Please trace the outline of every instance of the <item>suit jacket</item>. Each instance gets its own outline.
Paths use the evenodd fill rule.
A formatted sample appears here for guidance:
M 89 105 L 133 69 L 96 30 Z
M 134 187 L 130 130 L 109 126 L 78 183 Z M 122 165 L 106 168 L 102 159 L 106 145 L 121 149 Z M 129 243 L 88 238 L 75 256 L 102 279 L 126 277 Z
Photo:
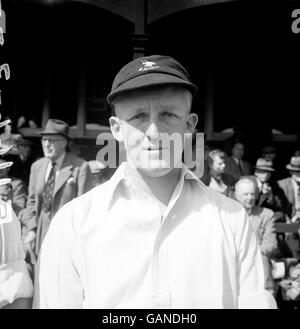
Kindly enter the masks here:
M 278 245 L 277 244 L 276 233 L 274 223 L 275 219 L 275 215 L 273 211 L 269 209 L 256 206 L 254 206 L 250 215 L 249 216 L 251 222 L 256 233 L 262 254 L 265 273 L 265 288 L 268 290 L 274 290 L 274 283 L 271 271 L 272 271 L 271 258 L 276 254 Z
M 52 218 L 61 207 L 72 199 L 81 195 L 88 191 L 92 186 L 92 178 L 88 163 L 82 159 L 69 153 L 66 153 L 57 177 L 56 177 L 53 195 L 53 201 L 50 214 L 47 219 L 45 215 L 41 216 L 43 191 L 45 184 L 45 176 L 50 160 L 46 158 L 41 158 L 32 164 L 29 182 L 29 190 L 26 208 L 22 214 L 21 219 L 23 226 L 23 235 L 26 235 L 29 231 L 37 228 L 36 247 L 37 255 L 41 244 L 50 224 Z
M 18 217 L 20 211 L 24 209 L 26 205 L 27 191 L 27 187 L 25 183 L 21 180 L 16 178 L 10 178 L 13 180 L 11 181 L 13 197 L 11 201 L 12 201 L 12 207 L 17 217 Z
M 259 193 L 256 203 L 258 206 L 270 209 L 274 211 L 275 213 L 275 217 L 276 217 L 275 221 L 281 221 L 285 222 L 286 221 L 285 214 L 287 213 L 288 209 L 288 204 L 287 200 L 283 191 L 279 186 L 277 182 L 273 181 L 269 181 L 268 184 L 270 188 L 270 192 L 268 193 Z
M 226 157 L 225 164 L 226 162 L 225 172 L 230 175 L 236 180 L 238 180 L 240 176 L 249 175 L 250 175 L 250 167 L 249 163 L 244 160 L 241 160 L 242 166 L 244 171 L 245 172 L 241 173 L 236 162 L 233 157 L 228 157 L 227 159 Z
M 295 206 L 295 193 L 293 184 L 291 176 L 287 178 L 278 181 L 278 182 L 279 187 L 282 189 L 287 200 L 287 213 L 290 218 L 291 218 L 294 216 L 296 211 Z

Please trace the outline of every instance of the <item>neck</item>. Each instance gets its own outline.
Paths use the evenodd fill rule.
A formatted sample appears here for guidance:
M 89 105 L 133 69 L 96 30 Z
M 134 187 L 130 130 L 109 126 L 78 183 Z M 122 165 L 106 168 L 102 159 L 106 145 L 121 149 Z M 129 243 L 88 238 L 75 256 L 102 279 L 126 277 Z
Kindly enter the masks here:
M 222 174 L 220 173 L 216 173 L 218 172 L 211 171 L 211 176 L 218 181 L 220 181 L 222 177 Z
M 252 207 L 250 208 L 245 208 L 246 211 L 248 215 L 251 215 L 253 207 L 252 209 Z
M 141 171 L 137 170 L 142 181 L 154 196 L 161 202 L 165 205 L 168 205 L 180 177 L 180 173 L 181 169 L 179 168 L 175 168 L 165 175 L 160 177 L 151 177 L 144 174 Z

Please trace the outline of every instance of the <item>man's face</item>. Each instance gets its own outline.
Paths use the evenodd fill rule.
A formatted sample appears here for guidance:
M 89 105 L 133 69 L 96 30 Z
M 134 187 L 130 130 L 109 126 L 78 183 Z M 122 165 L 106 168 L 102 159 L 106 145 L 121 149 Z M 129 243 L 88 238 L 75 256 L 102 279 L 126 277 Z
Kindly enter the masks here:
M 255 203 L 256 197 L 256 189 L 255 184 L 249 181 L 244 181 L 237 184 L 235 194 L 237 201 L 238 201 L 243 205 L 245 209 L 252 209 Z
M 264 158 L 268 161 L 269 161 L 273 162 L 276 157 L 276 153 L 266 153 L 265 155 L 264 153 Z
M 218 174 L 220 174 L 224 173 L 225 167 L 225 162 L 224 158 L 223 158 L 219 156 L 215 156 L 213 160 L 212 167 L 213 171 Z
M 62 155 L 65 151 L 67 144 L 67 139 L 60 135 L 43 135 L 42 140 L 41 138 L 43 151 L 45 157 L 50 159 L 50 160 L 54 161 Z
M 18 148 L 19 152 L 22 157 L 26 158 L 30 155 L 31 151 L 31 146 L 29 145 L 19 145 Z
M 237 158 L 237 159 L 241 159 L 243 157 L 244 153 L 244 148 L 243 144 L 239 143 L 236 143 L 233 148 L 232 151 L 233 156 Z
M 259 181 L 263 183 L 268 181 L 270 179 L 271 175 L 271 173 L 267 171 L 260 170 L 256 169 L 258 170 L 255 170 L 255 176 L 257 177 Z
M 115 138 L 124 143 L 127 155 L 128 162 L 131 164 L 143 174 L 150 177 L 160 177 L 165 175 L 180 163 L 183 149 L 183 134 L 194 131 L 197 121 L 197 115 L 189 112 L 191 104 L 191 93 L 183 89 L 167 88 L 163 88 L 156 90 L 144 90 L 123 97 L 116 102 L 115 107 L 116 117 L 110 117 L 110 123 L 112 132 Z M 169 140 L 174 137 L 175 143 Z

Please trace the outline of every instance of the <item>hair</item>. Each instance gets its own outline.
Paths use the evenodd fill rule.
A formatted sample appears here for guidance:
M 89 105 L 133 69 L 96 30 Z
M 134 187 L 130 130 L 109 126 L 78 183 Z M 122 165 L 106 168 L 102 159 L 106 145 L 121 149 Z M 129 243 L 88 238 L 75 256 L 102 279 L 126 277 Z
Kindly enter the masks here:
M 224 159 L 226 155 L 225 156 L 225 152 L 219 149 L 215 149 L 211 151 L 208 154 L 207 160 L 208 162 L 208 166 L 211 167 L 212 167 L 214 160 L 217 156 L 221 158 L 222 159 Z
M 256 178 L 254 176 L 250 176 L 251 175 L 247 176 L 241 176 L 237 182 L 235 184 L 235 193 L 236 191 L 239 186 L 240 185 L 245 182 L 252 183 L 253 183 L 253 184 L 255 188 L 255 193 L 257 196 L 258 190 L 258 186 Z

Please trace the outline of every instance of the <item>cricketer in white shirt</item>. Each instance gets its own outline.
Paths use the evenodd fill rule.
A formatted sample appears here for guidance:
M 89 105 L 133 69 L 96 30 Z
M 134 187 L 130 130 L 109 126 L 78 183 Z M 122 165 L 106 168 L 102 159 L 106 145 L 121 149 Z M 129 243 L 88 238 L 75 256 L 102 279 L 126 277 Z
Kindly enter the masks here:
M 46 308 L 276 308 L 276 304 L 271 294 L 264 289 L 264 272 L 261 254 L 254 232 L 242 205 L 203 185 L 196 176 L 181 163 L 183 149 L 180 145 L 185 133 L 192 133 L 197 123 L 197 115 L 190 112 L 194 85 L 190 83 L 185 70 L 178 62 L 167 56 L 154 55 L 134 60 L 124 67 L 116 77 L 108 101 L 114 107 L 115 115 L 110 116 L 110 128 L 115 139 L 123 143 L 126 151 L 127 162 L 122 164 L 110 180 L 62 207 L 53 219 L 41 249 L 39 258 L 40 270 L 36 286 L 35 307 Z M 177 143 L 164 143 L 174 134 L 180 139 Z

